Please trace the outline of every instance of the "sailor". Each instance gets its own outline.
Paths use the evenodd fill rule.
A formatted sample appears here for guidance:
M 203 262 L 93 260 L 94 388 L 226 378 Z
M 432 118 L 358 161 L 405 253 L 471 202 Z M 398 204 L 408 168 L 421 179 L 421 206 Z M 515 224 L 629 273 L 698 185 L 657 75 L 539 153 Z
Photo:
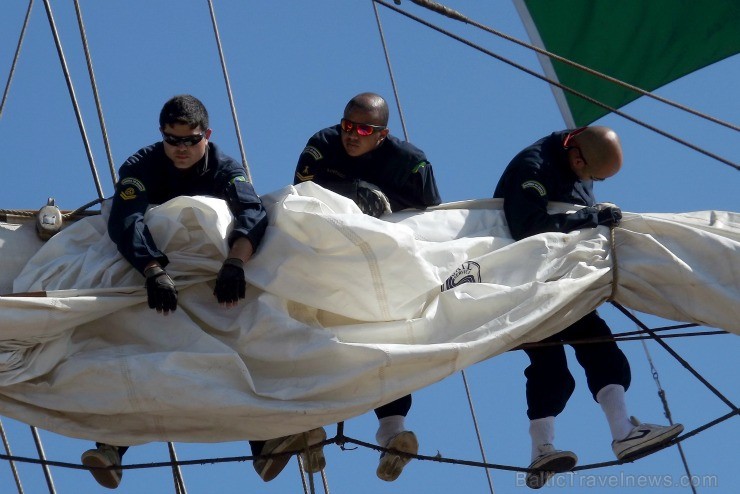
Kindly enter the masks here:
M 389 110 L 386 102 L 379 94 L 363 93 L 352 98 L 347 104 L 339 124 L 321 130 L 312 136 L 299 157 L 293 184 L 310 181 L 353 200 L 364 213 L 376 217 L 407 208 L 423 209 L 441 203 L 431 164 L 420 149 L 391 135 L 388 128 Z M 405 429 L 405 418 L 412 404 L 411 394 L 374 409 L 379 422 L 376 439 L 380 446 L 411 454 L 418 454 L 418 442 L 414 433 Z M 270 454 L 299 449 L 302 444 L 316 445 L 325 439 L 326 435 L 323 429 L 314 429 L 308 433 L 307 439 L 301 434 L 274 439 L 266 442 L 251 441 L 253 455 Z M 410 458 L 391 453 L 383 453 L 375 474 L 381 479 L 389 482 L 397 479 Z M 256 459 L 253 466 L 264 481 L 273 480 L 289 461 L 289 457 Z M 311 473 L 319 472 L 326 464 L 322 449 L 318 446 L 301 455 L 304 466 Z
M 512 237 L 516 240 L 546 232 L 570 232 L 579 229 L 618 225 L 623 215 L 616 205 L 595 202 L 592 183 L 607 179 L 618 173 L 622 165 L 622 150 L 618 134 L 611 128 L 596 126 L 555 132 L 524 149 L 508 164 L 494 192 L 494 197 L 504 199 L 504 212 Z M 578 459 L 573 452 L 557 450 L 554 446 L 554 419 L 564 408 L 575 387 L 575 382 L 568 369 L 565 352 L 562 344 L 525 349 L 531 363 L 525 371 L 529 426 L 532 443 L 531 465 L 525 481 L 529 487 L 539 489 L 555 473 L 570 471 Z M 604 412 L 612 434 L 612 450 L 620 461 L 640 456 L 670 441 L 683 431 L 683 425 L 662 426 L 642 423 L 628 415 L 625 397 L 631 378 L 629 363 L 614 341 L 597 343 L 572 344 L 578 361 L 584 369 L 590 391 Z M 562 331 L 542 341 L 559 342 L 583 339 L 611 337 L 612 333 L 603 319 L 594 311 Z M 550 214 L 547 209 L 549 200 L 584 206 L 575 212 Z
M 222 153 L 216 145 L 209 141 L 212 131 L 209 126 L 208 112 L 200 100 L 190 95 L 178 95 L 166 102 L 160 112 L 159 122 L 162 141 L 141 149 L 127 159 L 120 169 L 120 178 L 115 189 L 108 225 L 109 235 L 124 258 L 144 276 L 149 307 L 165 315 L 177 309 L 177 286 L 165 269 L 169 262 L 166 254 L 158 248 L 144 220 L 144 214 L 150 205 L 163 203 L 178 196 L 204 195 L 224 199 L 234 217 L 234 226 L 228 238 L 229 252 L 217 276 L 214 293 L 219 304 L 224 307 L 232 307 L 245 297 L 246 284 L 243 266 L 249 260 L 261 241 L 267 226 L 267 215 L 260 199 L 247 179 L 244 169 L 237 161 Z M 97 443 L 97 447 L 82 454 L 82 463 L 89 467 L 103 467 L 120 466 L 122 457 L 127 448 Z M 121 483 L 122 469 L 97 469 L 90 470 L 98 483 L 108 488 L 116 488 Z

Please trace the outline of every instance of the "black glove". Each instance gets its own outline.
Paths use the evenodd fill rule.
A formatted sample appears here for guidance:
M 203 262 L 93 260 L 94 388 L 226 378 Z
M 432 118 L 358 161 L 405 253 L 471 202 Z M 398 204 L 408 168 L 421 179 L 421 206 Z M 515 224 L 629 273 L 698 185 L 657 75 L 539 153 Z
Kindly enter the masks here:
M 221 269 L 218 274 L 214 291 L 214 293 L 219 303 L 236 303 L 240 299 L 245 298 L 246 287 L 246 283 L 242 260 L 237 258 L 229 258 L 224 261 Z
M 598 209 L 597 216 L 597 221 L 599 225 L 612 226 L 617 226 L 622 218 L 622 214 L 621 210 L 617 206 L 611 205 L 606 206 L 604 205 L 597 205 Z
M 360 180 L 357 186 L 357 199 L 355 201 L 362 212 L 372 216 L 378 218 L 384 214 L 391 212 L 390 204 L 387 198 L 377 186 Z
M 173 281 L 167 274 L 164 269 L 159 266 L 153 266 L 145 270 L 147 295 L 148 299 L 148 306 L 158 312 L 164 311 L 165 314 L 171 311 L 175 311 L 177 307 L 177 290 Z

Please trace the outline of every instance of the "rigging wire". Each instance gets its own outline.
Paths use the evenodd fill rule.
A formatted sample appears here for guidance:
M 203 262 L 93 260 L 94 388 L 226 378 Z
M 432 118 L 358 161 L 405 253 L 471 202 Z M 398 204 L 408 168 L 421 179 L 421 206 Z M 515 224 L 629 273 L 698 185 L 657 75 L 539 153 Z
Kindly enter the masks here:
M 240 151 L 243 166 L 245 170 L 248 182 L 252 183 L 252 176 L 247 161 L 236 111 L 228 73 L 224 56 L 214 9 L 212 0 L 208 0 L 208 4 L 217 47 L 219 55 L 227 93 L 229 99 L 231 112 L 234 122 L 236 135 Z
M 372 0 L 402 15 L 445 35 L 498 60 L 552 85 L 564 90 L 641 126 L 713 159 L 740 171 L 740 165 L 691 143 L 681 138 L 660 129 L 618 109 L 605 104 L 587 95 L 544 76 L 519 64 L 439 27 L 389 4 L 382 0 Z
M 50 466 L 46 463 L 46 459 L 41 439 L 37 429 L 35 426 L 30 426 L 30 428 L 39 457 L 49 491 L 50 494 L 55 494 L 55 488 L 49 467 Z
M 12 81 L 22 45 L 28 25 L 33 4 L 33 0 L 30 0 L 27 10 L 17 46 L 11 66 L 11 67 L 1 101 L 0 102 L 0 119 L 2 116 L 3 111 L 9 92 L 10 86 Z
M 665 416 L 669 422 L 670 426 L 674 424 L 665 391 L 662 387 L 659 376 L 646 343 L 642 341 L 642 345 L 648 361 L 653 379 L 658 389 L 658 394 L 663 406 Z M 688 479 L 693 479 L 692 475 L 685 455 L 681 444 L 679 443 L 677 447 Z M 693 493 L 696 494 L 696 489 L 694 483 L 691 481 L 690 485 Z
M 484 463 L 488 463 L 485 452 L 475 411 L 464 368 L 461 373 L 468 400 L 468 402 L 480 450 L 482 459 Z M 491 494 L 495 493 L 493 483 L 489 469 L 484 469 Z
M 173 442 L 167 442 L 169 456 L 173 463 L 172 469 L 173 479 L 176 494 L 187 494 L 187 492 L 181 470 L 177 462 L 178 460 L 175 448 Z
M 392 68 L 387 46 L 377 6 L 374 0 L 371 0 L 373 7 L 382 45 L 394 95 L 399 114 L 405 140 L 408 142 L 409 138 L 404 116 L 401 105 L 396 82 Z
M 543 55 L 577 69 L 647 97 L 720 125 L 740 132 L 740 127 L 732 123 L 724 121 L 698 111 L 679 103 L 660 96 L 618 79 L 536 46 L 474 21 L 461 13 L 431 0 L 409 0 L 417 5 L 473 26 Z M 395 0 L 395 3 L 400 5 L 400 0 Z
M 378 10 L 375 1 L 372 1 L 374 11 L 381 41 L 392 86 L 401 122 L 405 140 L 409 141 L 408 131 L 406 126 L 396 82 L 393 72 L 387 45 Z M 487 462 L 485 451 L 477 420 L 476 414 L 470 390 L 467 380 L 464 368 L 461 373 L 477 439 L 483 461 Z M 490 472 L 487 468 L 485 472 L 491 494 L 495 492 Z
M 85 56 L 93 94 L 95 102 L 103 140 L 112 180 L 114 187 L 118 180 L 113 159 L 103 113 L 102 106 L 99 95 L 93 68 L 92 61 L 87 40 L 86 33 L 79 4 L 79 0 L 74 0 L 74 2 L 83 48 Z
M 83 142 L 90 166 L 99 199 L 104 199 L 104 194 L 97 171 L 80 110 L 75 93 L 71 78 L 57 30 L 49 0 L 44 0 L 45 7 L 50 26 L 57 50 L 64 75 L 77 120 Z
M 24 493 L 21 481 L 14 461 L 9 459 L 9 465 L 11 469 L 16 485 L 18 494 L 22 494 Z M 10 456 L 12 456 L 9 442 L 5 433 L 5 431 L 1 421 L 0 422 L 0 437 L 2 440 L 6 453 Z
M 621 305 L 615 302 L 610 303 L 642 329 L 649 333 L 654 340 L 658 343 L 670 354 L 685 368 L 707 387 L 711 392 L 732 409 L 735 414 L 740 413 L 740 409 L 735 405 L 709 382 L 684 359 L 671 348 L 654 332 Z

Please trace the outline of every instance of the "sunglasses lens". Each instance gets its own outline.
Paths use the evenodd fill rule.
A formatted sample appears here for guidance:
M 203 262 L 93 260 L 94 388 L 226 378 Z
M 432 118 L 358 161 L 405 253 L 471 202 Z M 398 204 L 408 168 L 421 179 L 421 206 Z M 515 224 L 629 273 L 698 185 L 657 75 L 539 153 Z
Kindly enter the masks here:
M 371 126 L 363 124 L 357 124 L 356 126 L 358 135 L 363 136 L 368 136 L 372 134 L 374 130 Z
M 349 133 L 352 132 L 353 128 L 353 123 L 345 119 L 341 119 L 341 126 L 342 130 Z
M 181 137 L 174 136 L 167 134 L 163 134 L 163 140 L 169 144 L 173 146 L 178 146 L 183 143 L 187 147 L 192 146 L 200 142 L 203 138 L 205 134 L 200 134 L 196 135 Z

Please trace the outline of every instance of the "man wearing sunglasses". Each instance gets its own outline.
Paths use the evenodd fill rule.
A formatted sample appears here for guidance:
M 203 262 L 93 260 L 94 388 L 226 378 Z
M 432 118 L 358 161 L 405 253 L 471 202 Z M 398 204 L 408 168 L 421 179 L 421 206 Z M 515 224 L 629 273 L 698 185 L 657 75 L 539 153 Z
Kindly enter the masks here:
M 441 203 L 431 164 L 420 149 L 391 135 L 388 128 L 389 111 L 386 101 L 379 95 L 372 93 L 362 93 L 349 100 L 339 124 L 319 131 L 311 137 L 299 158 L 294 177 L 294 184 L 310 181 L 353 200 L 363 213 L 377 217 L 387 213 L 408 208 L 422 209 Z M 413 432 L 405 430 L 405 418 L 413 402 L 410 394 L 374 410 L 380 424 L 375 438 L 380 446 L 412 454 L 418 453 L 418 442 Z M 276 439 L 267 442 L 251 441 L 253 455 L 277 453 L 297 449 L 294 445 L 306 440 L 300 434 Z M 390 453 L 383 453 L 375 474 L 383 480 L 393 481 L 400 475 L 409 458 Z M 311 473 L 318 473 L 326 464 L 322 449 L 318 447 L 301 454 L 304 467 Z M 273 461 L 268 465 L 263 461 L 255 461 L 254 467 L 265 482 L 275 478 L 285 466 L 288 459 L 284 458 L 280 463 Z M 307 434 L 317 437 L 307 439 L 309 444 L 317 444 L 326 437 L 322 429 L 315 429 Z
M 127 159 L 120 169 L 120 177 L 113 197 L 107 232 L 122 255 L 145 279 L 149 307 L 165 315 L 177 309 L 177 289 L 174 280 L 164 271 L 169 261 L 166 254 L 158 248 L 144 220 L 144 214 L 150 205 L 163 203 L 178 196 L 204 195 L 224 199 L 234 217 L 234 227 L 228 238 L 229 252 L 217 276 L 213 295 L 223 307 L 232 307 L 245 297 L 246 282 L 243 267 L 260 243 L 267 226 L 267 215 L 261 201 L 248 181 L 243 167 L 209 141 L 211 134 L 207 110 L 198 99 L 190 95 L 178 95 L 166 102 L 160 113 L 159 122 L 162 141 L 143 148 Z M 122 457 L 127 448 L 98 443 L 96 448 L 86 451 L 82 456 L 82 463 L 89 467 L 103 467 L 120 466 Z M 122 473 L 120 469 L 95 469 L 90 471 L 100 485 L 114 489 L 120 484 Z
M 593 182 L 607 179 L 618 173 L 622 165 L 622 149 L 618 135 L 611 128 L 595 126 L 568 131 L 555 132 L 524 149 L 508 164 L 494 192 L 494 197 L 504 199 L 504 213 L 513 238 L 517 240 L 544 232 L 567 232 L 600 226 L 616 227 L 622 216 L 620 209 L 613 205 L 596 203 L 593 191 Z M 564 408 L 575 387 L 575 382 L 568 369 L 565 352 L 562 344 L 525 349 L 531 363 L 524 373 L 527 379 L 526 390 L 532 447 L 530 471 L 526 477 L 526 485 L 536 489 L 542 487 L 553 474 L 571 470 L 578 460 L 574 452 L 554 449 L 554 419 Z M 612 449 L 619 461 L 640 456 L 667 443 L 683 431 L 683 425 L 663 426 L 641 423 L 627 413 L 625 394 L 631 379 L 629 363 L 614 341 L 599 343 L 572 344 L 578 361 L 584 369 L 592 396 L 604 412 L 613 438 Z M 566 329 L 542 341 L 559 342 L 596 338 L 610 338 L 613 333 L 595 310 Z M 550 214 L 546 208 L 551 201 L 585 206 L 575 212 Z

